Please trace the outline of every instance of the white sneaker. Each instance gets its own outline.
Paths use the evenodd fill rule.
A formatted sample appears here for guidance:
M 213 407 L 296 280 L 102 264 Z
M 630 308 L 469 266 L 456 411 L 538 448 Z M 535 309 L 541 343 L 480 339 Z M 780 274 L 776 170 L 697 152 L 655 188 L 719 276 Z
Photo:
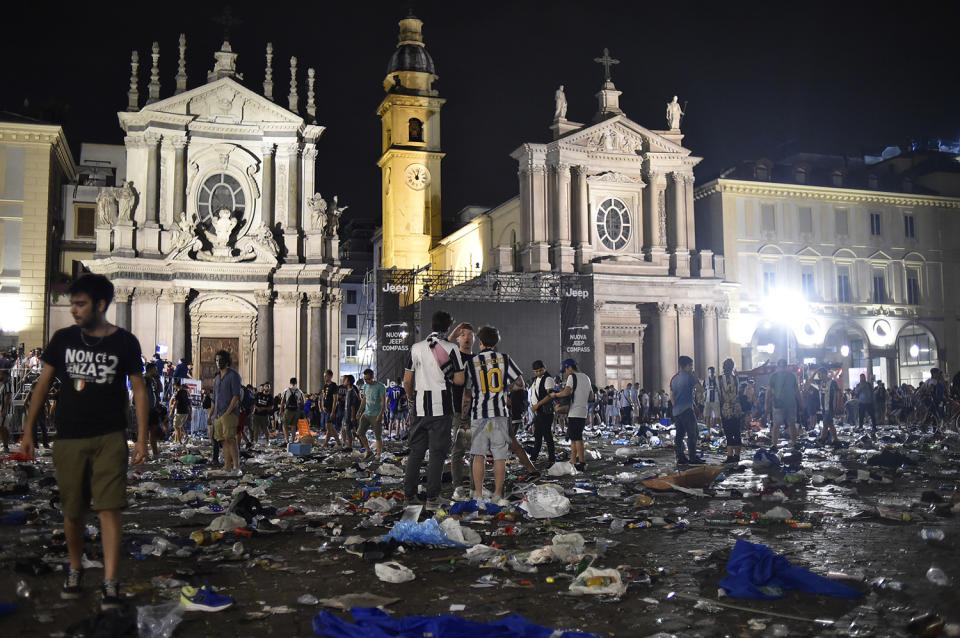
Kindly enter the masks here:
M 469 490 L 462 486 L 458 486 L 454 491 L 452 495 L 452 500 L 460 502 L 471 500 L 471 496 Z
M 503 497 L 499 497 L 489 502 L 500 507 L 506 507 L 511 504 L 509 500 Z

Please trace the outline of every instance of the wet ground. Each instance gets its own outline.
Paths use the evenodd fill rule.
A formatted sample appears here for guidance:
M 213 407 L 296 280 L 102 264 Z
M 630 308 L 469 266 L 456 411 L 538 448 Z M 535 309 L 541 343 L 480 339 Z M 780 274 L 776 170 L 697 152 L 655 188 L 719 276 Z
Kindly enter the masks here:
M 126 515 L 122 586 L 131 609 L 177 599 L 179 584 L 208 584 L 237 600 L 232 608 L 216 614 L 188 612 L 174 636 L 309 636 L 321 605 L 297 603 L 305 593 L 322 600 L 350 593 L 368 593 L 398 600 L 384 608 L 393 616 L 450 614 L 486 622 L 515 612 L 540 625 L 607 636 L 714 636 L 947 635 L 960 620 L 960 527 L 956 513 L 960 440 L 890 430 L 885 440 L 869 441 L 847 431 L 847 449 L 807 448 L 799 473 L 750 467 L 755 448 L 745 448 L 744 461 L 701 493 L 648 490 L 637 479 L 675 471 L 672 447 L 631 446 L 616 433 L 588 440 L 588 448 L 601 458 L 589 462 L 586 474 L 538 479 L 564 488 L 572 511 L 558 518 L 505 520 L 483 515 L 460 524 L 479 533 L 483 544 L 526 553 L 549 544 L 555 535 L 578 533 L 585 539 L 584 555 L 597 555 L 593 567 L 617 568 L 627 589 L 619 599 L 595 595 L 572 596 L 568 590 L 581 556 L 569 564 L 556 561 L 515 569 L 496 558 L 470 562 L 463 549 L 407 547 L 391 556 L 415 572 L 416 580 L 402 584 L 383 583 L 374 573 L 375 559 L 348 552 L 343 543 L 356 535 L 369 539 L 384 534 L 403 514 L 398 504 L 378 522 L 364 507 L 364 486 L 375 486 L 388 497 L 401 478 L 377 475 L 378 464 L 363 463 L 360 455 L 318 454 L 302 460 L 277 450 L 248 459 L 243 478 L 222 479 L 176 461 L 171 449 L 156 462 L 131 472 L 131 506 Z M 65 636 L 70 626 L 96 614 L 102 570 L 91 567 L 85 576 L 86 596 L 75 603 L 59 600 L 62 572 L 32 573 L 61 567 L 66 558 L 61 536 L 52 535 L 60 516 L 49 504 L 54 494 L 48 457 L 41 457 L 28 481 L 28 494 L 3 498 L 1 516 L 24 507 L 33 523 L 0 525 L 0 602 L 16 602 L 18 611 L 0 620 L 6 636 Z M 767 545 L 797 565 L 837 578 L 865 592 L 855 600 L 789 592 L 777 601 L 717 597 L 731 549 L 738 538 Z M 279 533 L 249 537 L 230 534 L 214 545 L 198 547 L 188 536 L 212 522 L 238 486 L 262 495 L 262 505 L 276 508 Z M 909 458 L 892 460 L 890 468 L 866 463 L 886 445 Z M 777 506 L 788 509 L 792 523 L 768 520 L 763 515 Z M 939 586 L 926 578 L 931 565 L 942 569 L 951 584 Z M 6 485 L 24 474 L 8 461 L 0 472 Z M 391 442 L 389 464 L 402 466 L 403 445 Z M 181 502 L 178 496 L 190 488 L 203 491 L 204 501 Z M 509 479 L 516 504 L 529 484 Z M 923 529 L 943 531 L 943 541 L 922 540 Z M 718 465 L 725 455 L 714 449 L 704 459 Z M 87 557 L 99 559 L 98 543 L 90 541 Z M 31 589 L 28 599 L 16 595 L 20 581 Z M 640 494 L 652 497 L 652 505 L 636 508 Z M 170 542 L 161 553 L 154 540 L 158 536 Z

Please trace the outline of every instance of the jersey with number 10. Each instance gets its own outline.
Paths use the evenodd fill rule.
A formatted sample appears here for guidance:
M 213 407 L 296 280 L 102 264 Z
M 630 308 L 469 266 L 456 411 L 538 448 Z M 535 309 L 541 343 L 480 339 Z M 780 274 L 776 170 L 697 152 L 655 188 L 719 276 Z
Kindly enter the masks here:
M 521 375 L 521 371 L 507 354 L 485 349 L 466 362 L 467 383 L 472 392 L 471 418 L 475 420 L 493 417 L 509 417 L 509 412 L 506 405 L 506 398 L 512 385 Z

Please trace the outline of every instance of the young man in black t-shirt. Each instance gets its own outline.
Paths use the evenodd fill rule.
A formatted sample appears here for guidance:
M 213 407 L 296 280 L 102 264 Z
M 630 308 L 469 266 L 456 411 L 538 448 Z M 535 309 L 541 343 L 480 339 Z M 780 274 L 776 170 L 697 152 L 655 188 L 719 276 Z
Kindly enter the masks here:
M 273 398 L 271 392 L 271 385 L 268 381 L 261 384 L 259 391 L 256 394 L 254 400 L 254 412 L 252 420 L 253 430 L 252 444 L 257 445 L 262 431 L 269 447 L 270 439 L 270 421 L 274 408 Z
M 82 561 L 86 513 L 91 508 L 99 513 L 103 548 L 104 580 L 101 609 L 122 608 L 117 581 L 122 531 L 121 510 L 126 507 L 126 478 L 128 455 L 126 436 L 128 401 L 127 378 L 133 391 L 138 425 L 138 435 L 131 462 L 135 465 L 143 463 L 147 457 L 149 399 L 143 377 L 140 344 L 132 334 L 106 321 L 105 312 L 113 297 L 113 286 L 104 276 L 85 274 L 69 287 L 71 312 L 77 325 L 56 331 L 43 354 L 43 368 L 34 389 L 38 396 L 46 397 L 54 377 L 61 381 L 57 414 L 57 439 L 54 446 L 53 457 L 60 497 L 70 564 L 61 594 L 63 599 L 75 599 L 81 596 Z M 34 401 L 28 411 L 20 453 L 33 459 L 34 447 L 32 427 L 39 416 L 43 401 Z
M 190 423 L 190 420 L 192 408 L 189 393 L 179 380 L 174 383 L 174 391 L 171 401 L 170 412 L 174 414 L 173 427 L 174 425 L 174 443 L 184 445 L 187 441 L 187 436 L 185 432 L 185 426 Z
M 321 393 L 320 404 L 320 419 L 319 424 L 321 428 L 325 428 L 326 433 L 324 441 L 324 448 L 328 445 L 331 438 L 337 443 L 337 446 L 343 448 L 337 431 L 334 426 L 334 403 L 338 393 L 338 386 L 332 381 L 333 375 L 333 371 L 329 369 L 324 372 L 324 381 Z

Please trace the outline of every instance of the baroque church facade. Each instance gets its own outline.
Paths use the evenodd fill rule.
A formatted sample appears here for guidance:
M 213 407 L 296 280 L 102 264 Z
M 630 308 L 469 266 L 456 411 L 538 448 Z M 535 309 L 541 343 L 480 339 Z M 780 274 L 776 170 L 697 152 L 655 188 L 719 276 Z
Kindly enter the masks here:
M 91 271 L 109 276 L 117 292 L 109 319 L 137 335 L 147 356 L 154 344 L 167 346 L 167 357 L 190 359 L 205 382 L 214 376 L 213 353 L 222 348 L 230 351 L 245 383 L 271 381 L 278 388 L 295 375 L 304 387 L 320 387 L 323 371 L 339 362 L 340 282 L 350 271 L 340 265 L 337 232 L 342 207 L 315 192 L 315 159 L 324 127 L 315 123 L 314 69 L 307 69 L 305 98 L 301 96 L 295 57 L 290 60 L 290 92 L 283 101 L 273 95 L 272 46 L 268 44 L 263 95 L 244 87 L 229 42 L 224 42 L 203 85 L 187 91 L 184 57 L 185 41 L 181 35 L 179 71 L 174 95 L 160 99 L 157 43 L 153 43 L 151 79 L 146 104 L 141 107 L 136 76 L 139 59 L 133 54 L 128 110 L 117 115 L 125 136 L 127 181 L 118 187 L 102 189 L 97 201 L 96 246 L 93 258 L 84 262 Z
M 730 300 L 738 286 L 725 281 L 723 258 L 697 247 L 694 213 L 694 169 L 700 160 L 681 144 L 680 108 L 675 99 L 667 108 L 668 129 L 654 131 L 631 120 L 619 107 L 619 92 L 611 79 L 610 66 L 616 63 L 605 50 L 599 61 L 604 67 L 604 81 L 597 95 L 598 110 L 589 126 L 568 120 L 563 86 L 557 91 L 551 141 L 522 143 L 511 155 L 518 163 L 518 195 L 496 207 L 475 214 L 446 238 L 440 235 L 440 164 L 444 156 L 440 144 L 440 110 L 444 101 L 432 86 L 438 75 L 422 38 L 422 22 L 411 16 L 400 22 L 400 37 L 384 82 L 386 95 L 378 111 L 383 123 L 382 173 L 383 212 L 381 268 L 413 270 L 425 268 L 477 276 L 487 273 L 554 273 L 578 275 L 592 279 L 594 342 L 592 367 L 598 384 L 640 382 L 647 388 L 666 388 L 682 353 L 694 357 L 699 374 L 732 354 L 728 337 Z

